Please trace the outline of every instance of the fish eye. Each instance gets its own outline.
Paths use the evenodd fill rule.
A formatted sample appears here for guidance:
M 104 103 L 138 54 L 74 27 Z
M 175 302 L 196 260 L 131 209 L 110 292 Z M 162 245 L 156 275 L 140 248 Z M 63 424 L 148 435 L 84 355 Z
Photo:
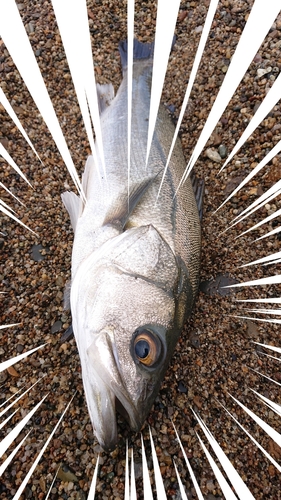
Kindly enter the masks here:
M 162 350 L 161 342 L 158 336 L 153 332 L 145 328 L 143 328 L 135 331 L 133 339 L 133 356 L 137 362 L 147 367 L 153 367 L 157 362 L 161 354 Z

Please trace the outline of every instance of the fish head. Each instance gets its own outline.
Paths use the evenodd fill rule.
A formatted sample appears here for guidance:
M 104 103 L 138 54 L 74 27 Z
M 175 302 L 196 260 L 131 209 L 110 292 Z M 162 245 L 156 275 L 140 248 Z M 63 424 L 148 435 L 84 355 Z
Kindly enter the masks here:
M 178 264 L 173 252 L 152 225 L 130 229 L 108 241 L 81 264 L 73 280 L 71 290 L 71 306 L 74 331 L 81 361 L 83 383 L 88 407 L 95 434 L 101 446 L 105 449 L 113 449 L 117 443 L 116 407 L 126 417 L 133 431 L 139 431 L 155 399 L 178 337 L 178 329 L 176 323 L 176 293 L 179 277 Z

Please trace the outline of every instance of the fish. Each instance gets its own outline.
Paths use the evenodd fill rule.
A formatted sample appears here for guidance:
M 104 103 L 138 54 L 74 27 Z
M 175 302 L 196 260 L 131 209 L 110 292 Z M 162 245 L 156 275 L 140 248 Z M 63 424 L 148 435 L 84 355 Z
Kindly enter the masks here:
M 73 329 L 81 362 L 83 386 L 94 433 L 103 450 L 114 450 L 118 441 L 116 410 L 125 417 L 132 431 L 138 432 L 147 418 L 161 385 L 183 326 L 191 311 L 198 290 L 200 263 L 201 233 L 199 213 L 202 199 L 202 189 L 197 203 L 190 178 L 178 189 L 186 164 L 179 139 L 178 138 L 157 200 L 158 193 L 174 132 L 174 126 L 164 106 L 160 105 L 148 161 L 146 166 L 146 150 L 150 102 L 154 43 L 140 43 L 134 38 L 130 172 L 128 185 L 127 156 L 128 152 L 127 131 L 128 122 L 127 83 L 127 41 L 119 42 L 123 79 L 115 96 L 112 84 L 97 85 L 106 170 L 104 175 L 100 153 L 97 146 L 97 162 L 89 155 L 82 178 L 82 186 L 86 200 L 69 191 L 62 194 L 62 200 L 69 214 L 74 233 L 71 268 L 70 303 Z

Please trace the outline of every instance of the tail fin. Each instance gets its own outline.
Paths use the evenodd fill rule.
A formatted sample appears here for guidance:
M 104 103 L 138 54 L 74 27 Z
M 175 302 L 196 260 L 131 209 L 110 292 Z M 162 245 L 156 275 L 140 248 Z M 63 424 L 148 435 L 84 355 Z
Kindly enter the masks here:
M 133 57 L 134 60 L 147 59 L 152 59 L 154 54 L 154 42 L 150 43 L 143 43 L 134 38 Z M 122 70 L 126 70 L 127 66 L 127 40 L 125 40 L 120 42 L 118 47 L 121 58 Z M 174 45 L 176 40 L 175 34 L 172 41 L 172 49 Z
M 134 60 L 142 59 L 146 59 L 153 58 L 154 48 L 154 42 L 150 43 L 143 43 L 139 41 L 135 38 L 134 40 L 133 55 Z M 127 67 L 127 49 L 128 45 L 127 40 L 125 40 L 120 42 L 118 47 L 121 59 L 122 68 L 123 72 Z

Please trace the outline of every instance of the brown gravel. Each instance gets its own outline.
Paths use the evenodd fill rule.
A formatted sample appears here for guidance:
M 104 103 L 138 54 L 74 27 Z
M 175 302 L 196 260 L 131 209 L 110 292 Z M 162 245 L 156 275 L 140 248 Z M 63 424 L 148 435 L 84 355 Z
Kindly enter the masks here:
M 20 323 L 16 328 L 0 331 L 0 357 L 4 360 L 46 342 L 44 348 L 1 375 L 0 404 L 21 388 L 28 387 L 44 375 L 37 385 L 16 406 L 20 409 L 11 422 L 18 423 L 44 395 L 49 395 L 27 427 L 31 432 L 23 448 L 3 475 L 0 484 L 0 499 L 11 499 L 75 391 L 76 396 L 63 422 L 40 462 L 21 498 L 43 499 L 60 463 L 62 467 L 49 499 L 86 499 L 100 447 L 94 440 L 82 388 L 79 360 L 74 339 L 61 345 L 59 336 L 71 324 L 71 317 L 62 307 L 64 286 L 70 276 L 70 263 L 73 234 L 59 195 L 73 184 L 56 147 L 6 49 L 0 39 L 0 63 L 1 85 L 43 161 L 41 165 L 1 106 L 1 141 L 33 185 L 32 189 L 0 158 L 1 180 L 27 206 L 22 206 L 1 189 L 0 197 L 16 211 L 17 216 L 37 233 L 38 238 L 3 215 L 0 228 L 8 233 L 2 240 L 0 275 L 2 286 L 1 324 Z M 279 296 L 280 286 L 240 290 L 228 296 L 199 294 L 193 314 L 183 332 L 161 390 L 148 419 L 152 432 L 168 499 L 180 498 L 173 462 L 175 458 L 189 499 L 196 497 L 181 451 L 176 440 L 171 420 L 175 423 L 205 498 L 210 500 L 223 497 L 195 434 L 203 435 L 189 407 L 198 412 L 257 500 L 264 499 L 281 499 L 279 473 L 227 414 L 223 404 L 281 465 L 281 450 L 230 398 L 231 393 L 280 433 L 280 421 L 272 411 L 259 403 L 251 388 L 280 404 L 280 389 L 253 370 L 265 374 L 280 383 L 281 374 L 279 361 L 266 357 L 264 349 L 255 347 L 253 341 L 279 346 L 279 326 L 234 318 L 246 311 L 234 299 Z M 197 175 L 205 178 L 206 188 L 204 207 L 201 279 L 205 281 L 227 273 L 240 282 L 279 273 L 281 265 L 240 269 L 240 265 L 280 250 L 279 238 L 275 236 L 254 243 L 255 238 L 274 228 L 274 222 L 235 240 L 238 234 L 280 207 L 280 197 L 226 233 L 220 234 L 238 213 L 280 178 L 280 154 L 218 213 L 213 212 L 232 190 L 281 138 L 280 105 L 276 105 L 226 169 L 218 175 L 221 165 L 205 154 L 208 147 L 217 152 L 221 144 L 229 153 L 281 69 L 281 17 L 276 21 L 219 122 L 196 166 Z M 30 2 L 22 0 L 18 7 L 77 169 L 81 173 L 90 150 L 84 130 L 55 18 L 50 1 L 40 0 Z M 191 154 L 222 81 L 254 1 L 221 0 L 211 30 L 204 55 L 181 128 L 181 138 L 187 161 Z M 97 80 L 101 83 L 112 81 L 116 90 L 121 80 L 121 69 L 117 47 L 120 40 L 126 38 L 126 1 L 112 2 L 105 0 L 88 0 L 87 4 Z M 177 41 L 171 56 L 162 100 L 172 112 L 172 120 L 177 119 L 209 1 L 182 2 L 176 30 Z M 120 446 L 111 454 L 102 453 L 96 498 L 103 500 L 124 498 L 125 438 L 134 449 L 138 492 L 142 499 L 140 436 L 131 434 L 120 417 Z M 151 41 L 154 35 L 156 12 L 155 2 L 136 1 L 135 34 L 141 41 Z M 31 257 L 32 245 L 45 247 L 44 260 L 37 262 Z M 143 433 L 151 469 L 148 426 L 144 425 Z M 273 70 L 261 76 L 260 70 L 269 68 Z M 24 437 L 23 431 L 15 443 Z

